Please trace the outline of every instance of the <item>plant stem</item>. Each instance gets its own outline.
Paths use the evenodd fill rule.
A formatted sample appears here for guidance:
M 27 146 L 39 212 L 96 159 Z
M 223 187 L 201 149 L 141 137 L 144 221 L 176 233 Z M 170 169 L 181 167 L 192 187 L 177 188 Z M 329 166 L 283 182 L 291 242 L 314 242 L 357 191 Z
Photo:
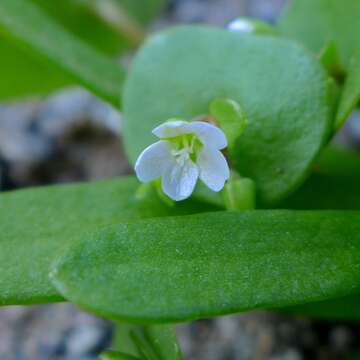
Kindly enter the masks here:
M 119 351 L 135 356 L 139 356 L 139 353 L 133 340 L 131 337 L 131 332 L 130 327 L 132 326 L 124 323 L 115 322 L 115 332 L 113 342 L 113 349 L 117 351 Z

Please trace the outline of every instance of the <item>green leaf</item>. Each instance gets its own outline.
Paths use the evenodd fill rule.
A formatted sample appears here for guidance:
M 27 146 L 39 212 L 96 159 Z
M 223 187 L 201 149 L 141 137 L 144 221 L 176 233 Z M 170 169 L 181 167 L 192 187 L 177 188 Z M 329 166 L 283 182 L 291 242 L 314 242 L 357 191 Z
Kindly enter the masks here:
M 121 323 L 122 324 L 117 324 L 116 330 L 115 347 L 120 350 L 146 360 L 181 360 L 183 359 L 180 348 L 177 341 L 175 329 L 172 325 L 157 325 L 149 326 L 133 325 Z
M 349 61 L 355 49 L 358 45 L 358 35 L 360 32 L 360 2 L 356 0 L 290 0 L 280 20 L 279 25 L 280 31 L 285 35 L 295 39 L 303 43 L 316 53 L 319 53 L 324 46 L 330 41 L 334 41 L 338 48 L 343 63 L 346 65 Z
M 168 0 L 148 0 L 144 1 L 144 0 L 140 1 L 128 0 L 117 0 L 120 4 L 142 24 L 146 24 L 158 15 L 164 8 Z
M 347 72 L 347 76 L 344 90 L 336 118 L 335 129 L 340 128 L 358 103 L 360 99 L 360 50 L 358 42 L 358 35 L 360 32 L 360 2 L 357 0 L 300 0 L 302 1 L 291 0 L 280 21 L 279 26 L 283 34 L 300 41 L 317 53 L 329 42 L 334 42 L 340 53 L 341 61 Z
M 56 66 L 13 46 L 6 37 L 0 34 L 0 101 L 4 101 L 27 96 L 45 95 L 56 89 L 67 86 L 73 83 L 72 79 L 62 72 L 59 72 Z
M 109 101 L 118 106 L 120 103 L 120 95 L 122 84 L 124 77 L 124 73 L 120 66 L 99 52 L 95 50 L 77 38 L 60 25 L 53 21 L 37 6 L 33 4 L 28 0 L 2 0 L 0 3 L 0 30 L 8 35 L 21 48 L 55 65 L 66 77 L 70 76 L 80 84 L 88 88 L 104 99 Z
M 320 56 L 319 54 L 319 59 L 322 64 L 328 72 L 331 75 L 340 82 L 342 81 L 345 75 L 342 68 L 340 59 L 336 44 L 334 41 L 330 41 L 321 51 Z
M 214 117 L 216 121 L 218 126 L 220 126 L 226 135 L 228 142 L 228 148 L 232 150 L 236 142 L 240 137 L 248 125 L 248 120 L 245 114 L 240 105 L 236 102 L 230 99 L 218 98 L 211 102 L 210 107 L 210 114 Z
M 110 226 L 92 234 L 83 234 L 81 242 L 71 248 L 55 265 L 52 274 L 53 282 L 64 297 L 83 308 L 109 318 L 148 323 L 183 321 L 261 308 L 281 307 L 344 296 L 360 291 L 360 212 L 329 212 L 263 211 L 221 212 L 198 215 L 154 219 Z
M 348 69 L 348 73 L 340 100 L 338 111 L 336 117 L 335 125 L 336 129 L 340 128 L 348 118 L 353 110 L 359 105 L 360 99 L 360 46 L 359 51 L 355 52 L 350 62 Z
M 327 138 L 331 125 L 329 92 L 327 75 L 321 65 L 301 47 L 290 41 L 268 36 L 261 37 L 252 35 L 240 36 L 236 33 L 220 29 L 204 27 L 181 27 L 153 36 L 139 53 L 130 72 L 124 91 L 124 132 L 127 152 L 133 162 L 144 148 L 156 140 L 151 133 L 151 129 L 172 117 L 189 118 L 209 113 L 210 102 L 219 97 L 232 99 L 241 105 L 249 120 L 249 124 L 238 142 L 234 152 L 236 170 L 243 176 L 253 179 L 256 183 L 261 202 L 271 203 L 280 199 L 293 190 L 304 178 L 316 156 Z
M 135 32 L 140 33 L 140 37 L 144 37 L 142 25 L 146 25 L 157 16 L 164 6 L 164 0 L 140 0 L 142 1 L 125 0 L 32 0 L 49 14 L 53 18 L 64 26 L 68 30 L 83 40 L 102 51 L 109 54 L 116 54 L 135 45 L 133 37 Z
M 62 87 L 74 85 L 75 81 L 55 65 L 39 57 L 34 56 L 18 47 L 14 46 L 5 34 L 0 34 L 0 101 L 20 98 L 28 96 L 46 95 L 52 91 Z M 130 31 L 120 18 L 115 18 L 122 26 L 116 26 L 105 19 L 97 12 L 86 4 L 85 0 L 32 0 L 48 14 L 73 34 L 97 49 L 108 54 L 114 55 L 127 49 L 132 43 Z M 123 19 L 132 16 L 135 22 L 147 23 L 161 10 L 163 1 L 157 0 L 143 0 L 139 2 L 132 1 L 128 4 L 125 0 L 123 5 L 121 0 L 115 0 L 127 10 L 129 14 L 123 12 Z M 132 3 L 140 4 L 141 6 L 131 6 Z M 101 5 L 106 6 L 105 2 L 101 0 Z
M 100 356 L 102 360 L 141 360 L 140 358 L 127 354 L 119 352 L 110 351 L 108 352 L 102 353 Z
M 360 210 L 360 190 L 359 186 L 360 182 L 360 176 L 356 176 L 348 175 L 344 176 L 338 175 L 330 175 L 314 173 L 298 190 L 287 199 L 278 205 L 281 208 L 306 210 L 307 209 L 314 209 L 319 210 L 323 209 L 342 210 Z
M 144 201 L 137 201 L 134 196 L 138 186 L 137 179 L 130 177 L 95 183 L 49 187 L 11 192 L 0 195 L 0 216 L 1 220 L 0 247 L 0 305 L 44 303 L 63 299 L 51 284 L 48 278 L 50 264 L 68 244 L 71 244 L 79 239 L 84 231 L 94 231 L 102 226 L 147 217 L 194 213 L 209 210 L 211 207 L 189 200 L 170 207 L 160 200 L 155 192 Z
M 358 153 L 342 149 L 329 148 L 323 153 L 319 162 L 316 166 L 315 171 L 307 181 L 293 194 L 278 206 L 282 208 L 299 209 L 322 209 L 345 210 L 360 210 L 360 156 Z
M 316 171 L 322 174 L 333 175 L 348 176 L 352 175 L 360 177 L 360 152 L 349 149 L 338 145 L 336 146 L 332 145 L 324 150 L 321 155 L 316 165 Z
M 331 300 L 312 303 L 290 307 L 284 309 L 286 312 L 298 315 L 307 316 L 314 318 L 329 320 L 335 321 L 333 320 L 360 321 L 360 295 L 350 296 Z
M 97 14 L 85 5 L 84 0 L 32 0 L 34 4 L 38 5 L 48 15 L 77 37 L 97 49 L 108 54 L 116 54 L 130 47 L 129 39 L 122 33 L 113 28 L 110 24 L 108 24 Z

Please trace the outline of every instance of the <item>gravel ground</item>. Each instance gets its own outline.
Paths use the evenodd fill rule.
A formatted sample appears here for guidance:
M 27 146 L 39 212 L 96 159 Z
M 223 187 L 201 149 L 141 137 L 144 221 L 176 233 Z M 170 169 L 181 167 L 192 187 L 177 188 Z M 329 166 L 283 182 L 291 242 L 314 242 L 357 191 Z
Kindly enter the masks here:
M 0 189 L 4 190 L 37 185 L 104 178 L 125 174 L 131 171 L 121 147 L 121 116 L 110 107 L 82 90 L 70 89 L 53 95 L 45 101 L 25 102 L 0 106 Z M 243 360 L 260 359 L 283 360 L 312 359 L 347 359 L 358 347 L 357 342 L 360 328 L 356 325 L 323 323 L 266 312 L 254 312 L 233 316 L 224 317 L 180 325 L 178 329 L 179 338 L 187 360 Z M 80 311 L 70 304 L 52 304 L 32 307 L 6 307 L 0 309 L 0 360 L 88 360 L 97 359 L 97 354 L 111 343 L 112 323 Z M 205 22 L 223 26 L 239 14 L 256 16 L 271 22 L 276 18 L 284 0 L 172 0 L 166 15 L 154 25 L 155 29 L 181 22 Z M 345 127 L 344 131 L 339 137 L 339 141 L 345 141 L 358 148 L 360 144 L 360 123 L 357 117 Z

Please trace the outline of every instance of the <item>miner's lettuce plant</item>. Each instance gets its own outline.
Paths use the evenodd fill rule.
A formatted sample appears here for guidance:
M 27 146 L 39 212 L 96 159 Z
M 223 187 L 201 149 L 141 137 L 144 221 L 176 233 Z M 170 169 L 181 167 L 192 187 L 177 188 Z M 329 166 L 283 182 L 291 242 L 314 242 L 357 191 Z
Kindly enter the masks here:
M 360 3 L 356 0 L 290 0 L 276 27 L 249 19 L 238 19 L 225 29 L 202 26 L 180 26 L 154 34 L 144 40 L 144 26 L 164 5 L 162 1 L 90 0 L 47 1 L 43 0 L 0 0 L 0 98 L 4 100 L 46 94 L 63 86 L 82 85 L 118 108 L 123 113 L 123 132 L 126 151 L 140 181 L 134 176 L 87 184 L 56 186 L 3 193 L 0 197 L 1 232 L 0 263 L 0 305 L 31 304 L 70 301 L 84 309 L 115 321 L 118 329 L 112 350 L 103 354 L 104 359 L 181 359 L 172 323 L 256 309 L 273 309 L 327 319 L 360 320 L 360 158 L 357 153 L 329 146 L 330 141 L 360 102 L 360 47 L 355 36 L 360 32 Z M 115 56 L 140 46 L 128 70 L 120 66 Z

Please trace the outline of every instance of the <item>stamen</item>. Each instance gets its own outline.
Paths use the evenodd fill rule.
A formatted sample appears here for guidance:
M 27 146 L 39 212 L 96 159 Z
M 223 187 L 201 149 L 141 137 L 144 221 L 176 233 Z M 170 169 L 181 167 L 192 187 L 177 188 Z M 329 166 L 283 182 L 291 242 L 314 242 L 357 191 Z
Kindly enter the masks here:
M 168 139 L 173 145 L 172 155 L 175 157 L 176 161 L 181 162 L 190 158 L 191 160 L 195 162 L 199 152 L 202 147 L 202 143 L 196 134 L 185 134 L 174 138 Z

